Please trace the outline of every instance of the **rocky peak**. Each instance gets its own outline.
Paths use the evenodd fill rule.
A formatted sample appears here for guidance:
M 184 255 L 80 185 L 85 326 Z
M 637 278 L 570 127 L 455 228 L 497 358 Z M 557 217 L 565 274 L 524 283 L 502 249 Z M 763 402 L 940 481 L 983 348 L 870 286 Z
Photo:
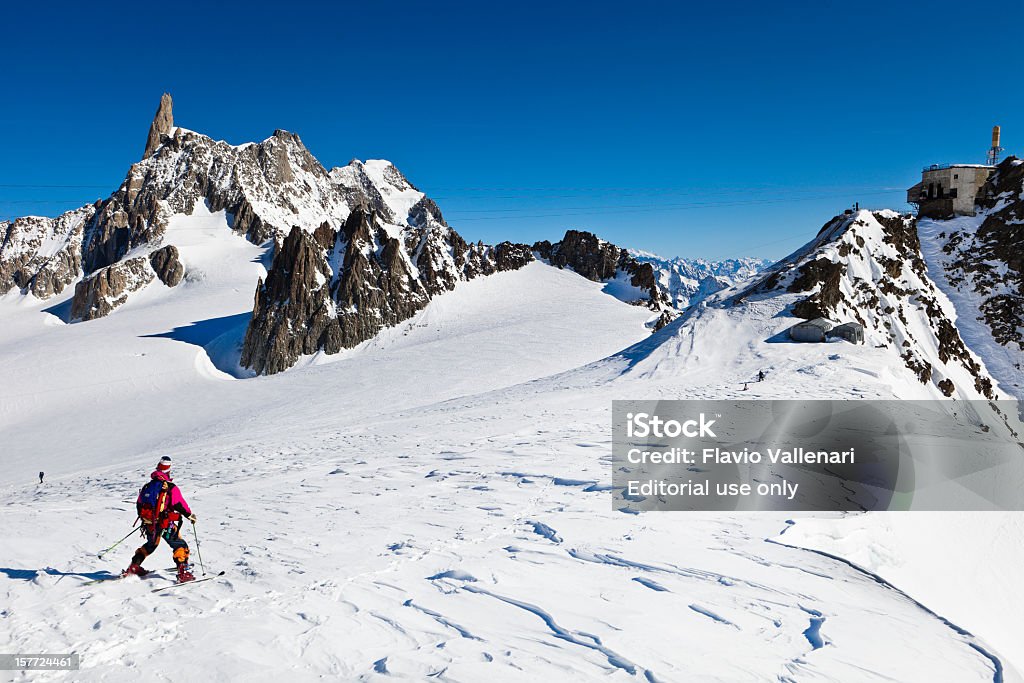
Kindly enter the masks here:
M 309 152 L 296 134 L 279 130 L 262 142 L 235 146 L 173 125 L 172 98 L 165 94 L 153 120 L 144 158 L 131 166 L 121 186 L 110 197 L 56 218 L 26 218 L 0 224 L 0 294 L 15 287 L 45 299 L 80 279 L 86 279 L 129 256 L 149 255 L 165 247 L 166 225 L 174 214 L 190 215 L 201 201 L 213 212 L 225 211 L 229 227 L 257 245 L 280 243 L 294 224 L 309 232 L 326 222 L 336 230 L 349 214 L 351 205 L 366 204 L 382 214 L 390 210 L 371 179 L 356 169 L 328 171 Z M 169 251 L 154 257 L 162 283 L 179 283 L 185 264 Z M 114 309 L 103 306 L 81 319 L 105 315 Z M 386 213 L 389 223 L 404 223 L 405 217 Z
M 173 105 L 172 98 L 169 93 L 164 93 L 161 97 L 159 105 L 150 127 L 144 152 L 143 159 L 148 158 L 160 145 L 164 137 L 169 136 L 171 130 L 174 126 L 172 109 Z

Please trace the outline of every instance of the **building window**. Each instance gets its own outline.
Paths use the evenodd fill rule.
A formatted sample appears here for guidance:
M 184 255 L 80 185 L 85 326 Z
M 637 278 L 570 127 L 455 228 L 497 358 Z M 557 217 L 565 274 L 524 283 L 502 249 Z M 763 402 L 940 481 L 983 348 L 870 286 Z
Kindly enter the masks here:
M 958 174 L 954 174 L 953 177 L 954 180 L 958 179 Z

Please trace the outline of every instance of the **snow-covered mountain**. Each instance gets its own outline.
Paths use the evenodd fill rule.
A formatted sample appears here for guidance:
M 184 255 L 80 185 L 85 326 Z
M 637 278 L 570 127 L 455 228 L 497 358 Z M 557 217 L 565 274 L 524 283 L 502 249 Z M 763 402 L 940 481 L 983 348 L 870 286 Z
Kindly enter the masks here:
M 353 161 L 344 167 L 327 170 L 307 150 L 297 135 L 280 130 L 265 141 L 234 146 L 174 125 L 171 97 L 164 95 L 152 124 L 142 160 L 132 165 L 120 188 L 109 198 L 52 219 L 30 217 L 0 224 L 0 293 L 15 289 L 42 300 L 61 295 L 72 284 L 75 292 L 62 314 L 69 323 L 103 318 L 152 287 L 176 287 L 205 277 L 195 258 L 208 249 L 193 238 L 204 228 L 185 224 L 195 217 L 216 216 L 224 231 L 261 248 L 266 271 L 244 286 L 256 292 L 251 318 L 244 335 L 235 340 L 236 370 L 240 373 L 273 374 L 293 366 L 300 357 L 354 347 L 421 310 L 431 298 L 475 277 L 523 267 L 540 255 L 558 267 L 567 267 L 590 279 L 607 282 L 609 294 L 652 309 L 651 328 L 658 329 L 677 313 L 649 267 L 639 264 L 623 250 L 586 233 L 571 231 L 557 244 L 468 244 L 444 219 L 438 207 L 387 161 Z
M 0 225 L 4 237 L 0 251 L 0 293 L 18 287 L 42 299 L 62 292 L 64 287 L 76 282 L 74 310 L 79 321 L 101 317 L 126 301 L 128 295 L 153 281 L 158 275 L 148 262 L 164 243 L 169 222 L 175 215 L 192 215 L 201 202 L 213 213 L 224 211 L 229 229 L 257 245 L 282 240 L 294 224 L 310 231 L 324 223 L 339 227 L 355 204 L 368 205 L 387 218 L 394 214 L 382 193 L 399 197 L 404 189 L 386 183 L 384 176 L 403 184 L 384 161 L 374 167 L 382 186 L 375 185 L 360 162 L 329 172 L 316 161 L 296 135 L 279 130 L 262 142 L 234 146 L 173 125 L 170 97 L 165 95 L 152 125 L 144 159 L 132 165 L 120 188 L 109 198 L 50 220 L 29 217 Z M 85 306 L 85 302 L 98 288 L 106 306 Z M 104 282 L 113 289 L 104 292 Z

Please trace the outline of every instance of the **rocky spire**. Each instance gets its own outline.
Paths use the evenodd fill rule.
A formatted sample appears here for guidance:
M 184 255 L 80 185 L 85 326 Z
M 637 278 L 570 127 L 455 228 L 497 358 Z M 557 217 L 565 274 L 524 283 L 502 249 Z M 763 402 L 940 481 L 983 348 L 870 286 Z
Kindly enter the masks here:
M 160 103 L 150 128 L 144 153 L 143 159 L 148 157 L 160 146 L 162 137 L 170 134 L 170 130 L 174 127 L 172 108 L 173 103 L 170 94 L 164 93 L 161 98 Z

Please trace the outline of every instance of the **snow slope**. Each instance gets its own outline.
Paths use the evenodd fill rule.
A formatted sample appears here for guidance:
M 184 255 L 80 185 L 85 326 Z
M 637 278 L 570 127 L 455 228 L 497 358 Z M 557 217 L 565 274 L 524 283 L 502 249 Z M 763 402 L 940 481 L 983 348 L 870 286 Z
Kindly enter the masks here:
M 215 229 L 223 214 L 200 213 L 174 221 L 169 230 L 192 274 L 177 288 L 146 289 L 110 317 L 66 326 L 52 313 L 53 305 L 12 294 L 0 300 L 5 333 L 0 342 L 0 385 L 17 388 L 0 401 L 0 424 L 5 440 L 5 466 L 0 483 L 21 480 L 41 469 L 57 474 L 115 461 L 123 454 L 165 448 L 195 433 L 217 432 L 227 418 L 244 421 L 258 409 L 287 409 L 297 395 L 320 397 L 309 410 L 320 414 L 339 394 L 350 395 L 358 387 L 376 399 L 365 405 L 358 401 L 347 409 L 353 417 L 386 406 L 392 409 L 504 386 L 565 370 L 602 357 L 648 334 L 643 325 L 651 313 L 645 308 L 625 305 L 601 292 L 602 285 L 541 264 L 464 283 L 412 319 L 341 355 L 310 357 L 305 364 L 343 365 L 345 374 L 314 368 L 280 384 L 262 379 L 234 381 L 230 371 L 251 309 L 252 283 L 261 271 L 262 250 L 228 231 Z M 408 361 L 402 371 L 394 372 L 396 357 Z M 550 339 L 559 339 L 559 353 L 550 353 Z M 69 441 L 75 444 L 73 458 L 66 455 Z
M 651 337 L 642 326 L 648 310 L 623 304 L 572 272 L 538 264 L 461 284 L 409 321 L 352 350 L 328 358 L 310 357 L 298 369 L 273 377 L 234 381 L 211 366 L 201 343 L 222 327 L 185 339 L 150 335 L 235 316 L 250 293 L 232 289 L 228 273 L 164 292 L 162 302 L 139 297 L 108 318 L 66 327 L 23 300 L 2 302 L 17 339 L 3 342 L 3 386 L 16 386 L 18 399 L 1 398 L 0 426 L 13 447 L 3 472 L 0 580 L 4 622 L 0 652 L 77 651 L 85 667 L 76 675 L 34 674 L 14 680 L 276 679 L 285 667 L 293 678 L 499 680 L 884 680 L 993 681 L 998 660 L 1007 680 L 1019 680 L 983 639 L 965 635 L 912 600 L 841 561 L 768 542 L 787 526 L 781 515 L 627 515 L 612 510 L 608 492 L 609 406 L 612 398 L 706 396 L 916 396 L 923 386 L 882 349 L 839 343 L 801 346 L 770 341 L 786 326 L 784 297 L 729 308 L 701 307 Z M 148 591 L 167 579 L 80 585 L 126 565 L 135 538 L 101 561 L 94 554 L 131 528 L 134 494 L 158 456 L 173 453 L 177 480 L 195 511 L 207 568 L 228 571 L 223 580 L 156 594 Z M 170 646 L 187 653 L 172 670 L 152 667 Z M 743 393 L 741 383 L 767 367 L 768 379 Z M 199 307 L 202 288 L 217 305 L 215 311 Z M 170 565 L 161 548 L 148 566 Z M 44 486 L 32 483 L 39 468 L 50 473 Z M 197 216 L 196 228 L 217 216 Z
M 1024 594 L 1017 571 L 1024 561 L 1024 551 L 1017 540 L 1024 536 L 1024 516 L 1019 513 L 884 513 L 868 515 L 853 515 L 837 520 L 802 520 L 779 537 L 778 541 L 841 556 L 881 576 L 962 627 L 985 636 L 986 640 L 1019 671 L 1024 669 L 1024 624 L 1019 617 Z M 969 589 L 950 589 L 953 581 L 969 585 Z

